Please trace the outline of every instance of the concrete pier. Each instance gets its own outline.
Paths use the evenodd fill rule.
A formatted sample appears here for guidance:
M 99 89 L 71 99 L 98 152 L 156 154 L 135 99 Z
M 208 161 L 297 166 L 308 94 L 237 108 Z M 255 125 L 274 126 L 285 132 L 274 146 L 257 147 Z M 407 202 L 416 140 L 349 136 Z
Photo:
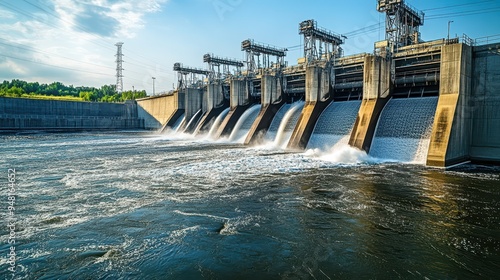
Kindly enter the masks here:
M 192 133 L 196 128 L 198 122 L 202 115 L 201 111 L 202 109 L 202 96 L 203 98 L 202 90 L 197 88 L 186 88 L 185 91 L 185 123 L 181 124 L 180 131 L 183 131 L 187 133 Z
M 262 86 L 261 103 L 262 107 L 245 140 L 245 145 L 251 145 L 258 144 L 262 140 L 262 136 L 267 132 L 276 114 L 283 105 L 284 104 L 283 91 L 279 77 L 272 75 L 263 75 L 261 81 Z
M 314 65 L 306 67 L 306 102 L 297 124 L 293 132 L 287 147 L 289 149 L 305 149 L 307 145 L 315 126 L 316 122 L 323 111 L 330 103 L 333 99 L 333 89 L 331 85 L 331 68 Z
M 427 166 L 446 167 L 451 165 L 469 160 L 469 151 L 471 135 L 471 115 L 469 114 L 470 106 L 469 107 L 471 88 L 472 62 L 472 47 L 462 44 L 443 45 L 441 55 L 441 69 L 440 80 L 439 99 L 436 111 L 427 160 Z
M 385 105 L 388 101 L 391 93 L 390 72 L 390 61 L 383 57 L 370 55 L 365 57 L 364 75 L 363 82 L 363 97 L 361 106 L 353 128 L 349 142 L 349 145 L 368 152 L 372 142 L 379 116 Z
M 230 110 L 228 114 L 221 124 L 218 130 L 215 135 L 215 138 L 218 138 L 230 135 L 234 127 L 241 116 L 251 105 L 250 96 L 248 90 L 248 81 L 245 79 L 233 79 L 230 83 Z
M 203 93 L 203 100 L 202 107 L 203 115 L 198 123 L 198 125 L 195 130 L 195 135 L 205 131 L 208 131 L 216 118 L 223 111 L 229 106 L 228 101 L 224 97 L 222 85 L 220 82 L 208 84 Z

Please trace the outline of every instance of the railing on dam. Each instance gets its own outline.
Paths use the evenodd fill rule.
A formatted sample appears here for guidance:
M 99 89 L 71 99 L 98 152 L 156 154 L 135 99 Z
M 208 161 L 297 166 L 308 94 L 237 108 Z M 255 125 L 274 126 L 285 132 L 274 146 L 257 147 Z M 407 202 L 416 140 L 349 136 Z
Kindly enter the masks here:
M 473 40 L 474 46 L 491 44 L 494 43 L 500 43 L 500 34 L 495 34 L 497 35 L 493 35 L 484 37 L 480 37 Z

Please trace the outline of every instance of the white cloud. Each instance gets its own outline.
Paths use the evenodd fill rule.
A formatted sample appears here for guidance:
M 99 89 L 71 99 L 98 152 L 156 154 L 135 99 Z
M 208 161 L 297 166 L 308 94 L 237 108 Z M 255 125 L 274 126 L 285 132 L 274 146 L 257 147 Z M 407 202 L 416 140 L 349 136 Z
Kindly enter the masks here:
M 67 84 L 100 86 L 106 84 L 113 84 L 115 80 L 115 56 L 116 48 L 113 44 L 126 38 L 133 38 L 146 24 L 145 18 L 148 14 L 160 11 L 161 6 L 168 0 L 148 0 L 144 1 L 128 0 L 47 0 L 44 5 L 40 0 L 37 5 L 50 13 L 46 13 L 34 8 L 26 13 L 32 17 L 21 16 L 11 12 L 3 13 L 2 18 L 10 18 L 0 23 L 0 37 L 6 45 L 0 45 L 0 65 L 2 77 L 7 79 L 22 78 L 31 81 L 36 78 L 39 82 L 51 81 L 60 81 Z M 58 66 L 51 68 L 48 64 Z M 78 71 L 66 70 L 73 69 Z
M 28 72 L 26 68 L 22 65 L 16 62 L 9 58 L 7 58 L 4 62 L 0 63 L 0 68 L 5 69 L 10 69 L 8 70 L 15 73 L 15 74 L 23 76 Z
M 16 14 L 10 11 L 0 8 L 0 19 L 5 20 L 14 19 L 16 18 Z
M 105 37 L 126 37 L 131 38 L 136 36 L 136 32 L 145 26 L 143 18 L 149 13 L 159 12 L 161 9 L 161 5 L 167 2 L 167 0 L 148 0 L 144 1 L 128 0 L 117 1 L 115 0 L 90 0 L 86 1 L 70 0 L 52 0 L 55 10 L 61 19 L 62 23 L 69 24 L 73 30 L 84 31 L 101 35 L 105 35 Z M 108 28 L 111 32 L 107 33 L 103 32 L 104 27 Z M 84 21 L 89 18 L 88 22 Z

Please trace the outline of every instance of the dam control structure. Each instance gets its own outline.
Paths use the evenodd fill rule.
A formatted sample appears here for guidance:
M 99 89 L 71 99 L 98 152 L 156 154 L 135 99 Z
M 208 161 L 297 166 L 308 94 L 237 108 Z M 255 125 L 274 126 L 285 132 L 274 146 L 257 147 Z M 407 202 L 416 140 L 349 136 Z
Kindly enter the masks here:
M 342 143 L 363 150 L 376 157 L 412 162 L 420 162 L 429 166 L 446 167 L 469 161 L 500 162 L 500 115 L 494 108 L 500 104 L 500 99 L 495 88 L 500 72 L 500 44 L 480 45 L 468 37 L 422 41 L 419 28 L 424 24 L 424 14 L 401 0 L 378 0 L 376 9 L 386 16 L 386 40 L 374 43 L 374 52 L 345 56 L 341 47 L 347 38 L 319 26 L 315 20 L 305 20 L 299 24 L 299 35 L 303 36 L 305 54 L 298 61 L 298 65 L 288 66 L 284 61 L 286 49 L 258 43 L 250 39 L 244 40 L 241 46 L 246 55 L 246 69 L 242 71 L 243 63 L 215 59 L 207 55 L 203 60 L 209 63 L 208 96 L 218 96 L 218 106 L 226 109 L 217 111 L 212 118 L 225 113 L 214 137 L 228 137 L 236 129 L 243 129 L 237 125 L 239 118 L 249 118 L 242 144 L 253 145 L 268 141 L 280 142 L 289 149 L 326 148 Z M 221 64 L 238 67 L 235 75 L 224 75 L 223 80 L 218 69 Z M 203 109 L 205 115 L 210 111 L 208 107 Z M 222 105 L 226 98 L 229 105 Z M 270 57 L 277 58 L 272 63 Z M 226 67 L 223 73 L 229 73 Z
M 199 134 L 209 133 L 212 138 L 225 138 L 248 145 L 271 143 L 276 147 L 292 150 L 317 149 L 327 150 L 337 145 L 348 145 L 364 151 L 374 157 L 438 167 L 447 167 L 470 161 L 500 163 L 500 42 L 472 39 L 466 36 L 426 41 L 421 40 L 419 27 L 424 24 L 424 14 L 409 5 L 403 0 L 378 0 L 376 9 L 386 16 L 386 40 L 374 43 L 373 52 L 345 56 L 341 47 L 347 38 L 320 26 L 312 19 L 299 22 L 298 31 L 304 42 L 303 57 L 298 59 L 297 65 L 287 65 L 285 59 L 287 50 L 247 39 L 242 42 L 241 49 L 246 55 L 246 62 L 206 54 L 202 57 L 207 69 L 191 68 L 176 62 L 173 69 L 180 75 L 177 89 L 168 94 L 140 99 L 135 106 L 128 104 L 126 118 L 136 118 L 138 126 L 153 129 L 167 128 L 180 132 Z M 6 120 L 2 128 L 21 123 L 4 102 L 0 109 L 0 113 Z

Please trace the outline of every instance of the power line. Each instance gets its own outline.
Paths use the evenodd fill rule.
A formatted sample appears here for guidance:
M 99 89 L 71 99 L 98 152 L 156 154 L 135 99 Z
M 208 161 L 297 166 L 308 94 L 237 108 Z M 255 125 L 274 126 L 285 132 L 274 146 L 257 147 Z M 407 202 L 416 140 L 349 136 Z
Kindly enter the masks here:
M 343 34 L 346 36 L 351 37 L 357 35 L 362 34 L 373 31 L 375 28 L 375 30 L 379 28 L 380 24 L 378 23 L 374 24 L 349 32 Z
M 46 55 L 54 56 L 58 57 L 77 62 L 99 67 L 111 69 L 115 69 L 114 68 L 107 66 L 97 64 L 89 62 L 77 60 L 72 58 L 67 57 L 57 54 L 55 54 L 43 51 L 40 50 L 35 48 L 22 45 L 15 45 L 3 42 L 0 42 L 0 44 L 16 48 L 18 48 L 38 53 Z M 1 40 L 9 41 L 7 39 L 1 38 L 0 39 Z
M 42 62 L 34 61 L 27 59 L 13 56 L 2 54 L 0 54 L 0 56 L 6 57 L 18 60 L 20 60 L 28 62 L 35 64 L 38 64 L 53 67 L 68 70 L 76 72 L 81 72 L 99 75 L 106 76 L 113 76 L 113 75 L 84 70 L 82 69 L 77 69 L 50 64 Z
M 80 69 L 78 69 L 67 67 L 51 64 L 38 61 L 34 61 L 29 59 L 18 57 L 10 55 L 0 54 L 0 56 L 23 61 L 28 62 L 34 64 L 38 64 L 51 67 L 58 68 L 71 71 L 76 72 L 86 73 L 99 75 L 102 76 L 111 77 L 114 75 L 107 73 L 102 73 Z M 128 78 L 139 82 L 142 82 L 142 80 L 137 79 L 130 77 Z
M 448 9 L 450 8 L 461 7 L 465 6 L 476 5 L 484 3 L 492 2 L 494 0 L 485 0 L 487 1 L 483 1 L 470 3 L 461 4 L 453 5 L 446 6 L 433 8 L 421 10 L 424 12 L 436 10 Z
M 432 15 L 428 16 L 427 19 L 430 20 L 445 18 L 452 17 L 458 17 L 474 15 L 491 13 L 495 13 L 500 11 L 500 6 L 496 6 L 498 7 L 494 7 L 476 10 L 465 11 L 452 13 L 448 13 Z

